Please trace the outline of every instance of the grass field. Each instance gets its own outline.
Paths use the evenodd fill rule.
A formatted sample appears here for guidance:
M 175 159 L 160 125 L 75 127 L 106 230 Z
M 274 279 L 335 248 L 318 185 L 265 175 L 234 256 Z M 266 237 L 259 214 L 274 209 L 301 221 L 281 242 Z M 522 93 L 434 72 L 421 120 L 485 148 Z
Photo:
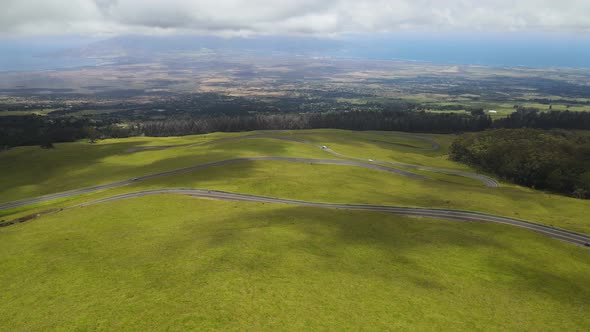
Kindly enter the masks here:
M 418 150 L 408 147 L 400 146 L 404 144 L 415 146 L 421 148 L 427 148 L 431 145 L 424 142 L 391 135 L 390 133 L 378 132 L 356 132 L 340 130 L 312 130 L 310 131 L 298 131 L 282 133 L 284 136 L 300 138 L 324 145 L 337 152 L 349 156 L 353 156 L 361 158 L 372 159 L 451 169 L 462 170 L 470 170 L 467 166 L 450 161 L 447 157 L 448 148 L 452 141 L 454 135 L 421 135 L 426 138 L 431 138 L 437 141 L 441 146 L 438 150 Z M 390 143 L 397 143 L 398 145 Z
M 583 330 L 590 325 L 590 292 L 586 286 L 590 269 L 590 256 L 585 249 L 545 238 L 536 234 L 499 225 L 465 223 L 396 217 L 389 214 L 327 210 L 252 203 L 219 202 L 169 195 L 140 198 L 75 209 L 28 223 L 0 230 L 0 281 L 4 288 L 0 295 L 0 325 L 9 330 L 182 330 L 190 329 L 245 330 L 434 330 Z
M 400 217 L 383 213 L 335 210 L 256 203 L 214 201 L 177 195 L 157 195 L 75 208 L 40 217 L 26 223 L 0 228 L 0 325 L 8 330 L 423 330 L 586 330 L 590 325 L 590 292 L 586 285 L 590 274 L 589 250 L 521 229 L 504 225 Z M 1 221 L 129 192 L 161 188 L 197 188 L 321 202 L 437 207 L 485 212 L 539 222 L 590 234 L 588 202 L 510 185 L 492 189 L 469 178 L 416 170 L 427 179 L 413 179 L 390 173 L 356 167 L 272 161 L 249 161 L 156 178 L 109 190 L 0 212 Z M 106 183 L 212 161 L 241 157 L 274 156 L 337 159 L 319 148 L 300 143 L 266 138 L 219 140 L 253 133 L 236 133 L 163 138 L 138 138 L 59 144 L 52 151 L 29 146 L 0 153 L 0 173 L 12 175 L 0 179 L 0 202 Z M 453 135 L 417 135 L 440 143 L 440 149 L 430 150 L 432 144 L 403 133 L 314 130 L 266 133 L 311 141 L 345 155 L 468 171 L 469 167 L 450 161 L 446 156 Z
M 14 111 L 0 111 L 0 116 L 16 116 L 35 115 L 46 115 L 51 112 L 57 110 L 55 109 L 33 109 L 35 110 Z
M 241 157 L 270 156 L 304 156 L 319 158 L 326 157 L 326 154 L 316 148 L 302 144 L 266 139 L 249 139 L 240 141 L 222 142 L 190 147 L 184 146 L 177 148 L 130 153 L 126 151 L 143 146 L 153 146 L 208 142 L 216 139 L 236 136 L 232 134 L 214 134 L 195 137 L 188 137 L 168 139 L 144 138 L 136 138 L 119 140 L 115 139 L 102 141 L 96 145 L 84 142 L 56 144 L 56 148 L 52 150 L 44 150 L 37 147 L 21 147 L 0 153 L 0 169 L 3 174 L 11 174 L 11 177 L 2 179 L 2 189 L 0 189 L 0 202 L 15 200 L 84 187 L 109 183 L 144 175 L 215 161 Z
M 71 198 L 55 204 L 45 203 L 36 208 L 26 207 L 0 212 L 0 218 L 8 220 L 54 207 L 61 207 L 122 193 L 159 188 L 199 188 L 321 202 L 374 204 L 457 209 L 484 212 L 537 222 L 590 234 L 590 223 L 587 219 L 588 205 L 586 201 L 546 193 L 504 183 L 500 188 L 489 188 L 474 180 L 457 176 L 425 171 L 411 171 L 428 178 L 423 180 L 412 179 L 388 173 L 356 167 L 320 165 L 273 161 L 262 161 L 231 164 L 148 180 L 100 193 Z M 84 143 L 64 144 L 52 151 L 35 148 L 20 148 L 7 152 L 15 157 L 4 172 L 17 175 L 6 180 L 7 185 L 0 195 L 6 201 L 48 193 L 107 183 L 162 171 L 214 161 L 239 157 L 270 156 L 287 156 L 334 159 L 335 157 L 316 148 L 301 143 L 261 138 L 254 138 L 226 141 L 214 141 L 220 138 L 228 138 L 227 134 L 210 135 L 175 138 L 152 139 L 146 144 L 147 138 L 102 141 L 98 146 Z M 409 139 L 385 133 L 360 133 L 332 130 L 274 133 L 269 134 L 301 138 L 320 144 L 327 144 L 331 149 L 353 156 L 366 156 L 374 158 L 462 170 L 470 170 L 465 166 L 448 160 L 445 154 L 452 137 L 440 135 L 435 137 L 441 148 L 435 151 L 411 149 L 403 146 L 381 143 L 385 141 L 409 145 Z M 128 153 L 128 149 L 139 146 L 155 146 L 207 142 L 212 144 Z M 27 162 L 36 165 L 30 168 L 18 167 L 26 162 L 19 158 L 30 158 Z M 410 143 L 425 148 L 431 144 L 415 140 Z M 22 184 L 33 179 L 34 184 Z M 75 163 L 68 163 L 74 158 L 79 160 Z M 89 159 L 79 158 L 86 153 Z M 42 159 L 45 163 L 30 161 Z
M 81 110 L 71 114 L 71 115 L 78 116 L 93 116 L 98 115 L 109 114 L 124 111 L 126 110 L 116 109 L 106 109 L 96 110 L 90 109 L 88 110 Z
M 546 194 L 513 186 L 507 186 L 492 189 L 477 183 L 464 183 L 453 176 L 437 175 L 433 179 L 419 180 L 382 172 L 353 167 L 322 165 L 313 165 L 283 162 L 268 162 L 264 161 L 221 166 L 180 175 L 150 180 L 119 189 L 123 192 L 162 188 L 199 188 L 321 202 L 371 204 L 444 208 L 477 211 L 534 221 L 590 234 L 590 223 L 586 217 L 589 210 L 587 201 Z M 438 173 L 422 172 L 426 176 Z
M 220 160 L 242 157 L 271 156 L 285 156 L 339 159 L 316 148 L 299 143 L 280 141 L 269 139 L 246 139 L 242 140 L 213 142 L 220 139 L 248 134 L 217 134 L 164 138 L 146 138 L 112 139 L 101 141 L 96 145 L 83 142 L 56 144 L 56 149 L 44 150 L 37 147 L 21 147 L 0 153 L 0 172 L 13 175 L 3 180 L 0 192 L 0 202 L 8 201 L 122 180 L 143 175 Z M 420 141 L 404 139 L 403 137 L 351 133 L 347 131 L 326 130 L 314 135 L 304 134 L 298 135 L 285 133 L 281 135 L 301 138 L 330 145 L 336 151 L 354 156 L 363 156 L 412 163 L 461 169 L 467 169 L 466 166 L 446 161 L 444 148 L 439 151 L 418 151 L 398 145 L 370 141 L 369 139 L 415 145 L 421 147 L 429 146 Z M 170 146 L 179 144 L 178 148 L 129 153 L 128 151 L 141 147 Z M 184 146 L 184 144 L 197 144 L 206 142 L 214 143 L 198 146 Z M 448 138 L 437 138 L 447 143 Z
M 429 112 L 440 113 L 468 113 L 465 109 L 466 107 L 475 108 L 483 108 L 489 116 L 493 119 L 505 118 L 512 113 L 515 112 L 514 105 L 538 109 L 542 112 L 552 111 L 564 111 L 568 110 L 574 112 L 590 111 L 590 106 L 586 105 L 570 105 L 562 103 L 558 100 L 550 106 L 551 105 L 531 102 L 526 99 L 521 100 L 516 100 L 512 103 L 500 102 L 487 102 L 471 101 L 467 100 L 451 102 L 437 102 L 431 103 L 433 109 L 428 110 Z M 458 108 L 451 110 L 439 110 L 434 106 L 453 106 L 454 104 Z M 495 110 L 497 113 L 487 113 L 490 110 Z

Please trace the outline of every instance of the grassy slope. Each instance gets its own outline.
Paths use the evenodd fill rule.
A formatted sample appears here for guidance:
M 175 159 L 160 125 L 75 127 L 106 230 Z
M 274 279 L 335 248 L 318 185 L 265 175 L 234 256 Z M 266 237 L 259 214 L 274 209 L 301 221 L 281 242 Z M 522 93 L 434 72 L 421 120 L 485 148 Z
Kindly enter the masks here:
M 9 330 L 117 330 L 182 329 L 301 330 L 324 329 L 355 330 L 479 330 L 584 330 L 590 325 L 590 292 L 586 284 L 590 273 L 590 257 L 587 250 L 521 230 L 499 225 L 409 219 L 386 214 L 292 207 L 266 204 L 210 201 L 181 196 L 162 195 L 115 202 L 67 211 L 32 222 L 0 230 L 0 325 Z
M 301 157 L 339 159 L 313 147 L 298 143 L 264 139 L 248 139 L 241 141 L 225 141 L 202 146 L 181 146 L 172 149 L 145 151 L 130 154 L 125 151 L 141 147 L 191 144 L 212 141 L 216 139 L 246 135 L 250 133 L 216 133 L 214 134 L 164 138 L 142 137 L 104 140 L 95 145 L 84 142 L 56 144 L 56 150 L 44 150 L 37 147 L 21 147 L 0 153 L 0 173 L 12 175 L 1 180 L 0 193 L 0 202 L 4 202 L 85 187 L 113 182 L 153 173 L 219 160 L 242 157 L 267 156 L 294 156 Z M 303 133 L 321 133 L 317 135 L 301 134 L 302 138 L 326 143 L 337 152 L 362 157 L 370 151 L 370 157 L 411 163 L 436 165 L 460 169 L 468 169 L 462 165 L 448 161 L 440 155 L 445 153 L 444 146 L 451 137 L 445 136 L 436 137 L 443 143 L 442 151 L 418 151 L 397 145 L 369 141 L 374 140 L 386 141 L 423 147 L 430 147 L 426 143 L 401 137 L 378 134 L 374 135 L 338 130 L 303 131 Z
M 0 173 L 12 175 L 1 179 L 0 202 L 15 200 L 74 189 L 119 181 L 135 177 L 215 161 L 243 157 L 268 156 L 306 156 L 310 158 L 331 158 L 317 148 L 298 143 L 266 139 L 251 139 L 213 143 L 208 145 L 188 147 L 184 146 L 171 149 L 126 153 L 127 150 L 143 146 L 155 146 L 205 142 L 219 138 L 237 136 L 234 134 L 213 134 L 178 138 L 138 138 L 102 141 L 95 145 L 83 142 L 56 144 L 55 150 L 44 150 L 37 147 L 22 147 L 0 153 Z
M 588 202 L 556 195 L 551 195 L 514 186 L 504 186 L 500 188 L 489 188 L 479 184 L 466 184 L 452 176 L 436 175 L 437 180 L 417 180 L 383 172 L 354 167 L 323 165 L 314 165 L 286 162 L 251 162 L 221 166 L 199 171 L 141 182 L 106 193 L 104 195 L 134 191 L 162 188 L 199 188 L 323 202 L 374 204 L 447 208 L 485 212 L 543 223 L 590 234 L 590 224 L 586 217 L 588 211 Z M 422 172 L 427 176 L 434 173 Z
M 417 135 L 433 139 L 441 143 L 441 149 L 433 151 L 425 150 L 419 150 L 385 143 L 380 141 L 387 141 L 414 145 L 420 147 L 430 147 L 430 144 L 423 142 L 414 140 L 399 138 L 383 132 L 356 132 L 341 130 L 313 130 L 309 131 L 295 131 L 282 134 L 286 136 L 304 139 L 323 145 L 327 146 L 334 151 L 345 155 L 355 157 L 420 165 L 461 170 L 471 170 L 467 166 L 451 161 L 446 158 L 447 148 L 450 144 L 452 140 L 452 135 Z
M 57 110 L 55 109 L 36 109 L 36 110 L 16 111 L 0 111 L 0 116 L 16 116 L 35 115 L 46 115 L 51 112 Z
M 318 165 L 282 162 L 249 162 L 211 168 L 184 174 L 155 179 L 100 193 L 67 200 L 59 204 L 46 203 L 35 209 L 28 207 L 1 213 L 1 219 L 11 220 L 17 217 L 57 206 L 65 206 L 131 191 L 161 188 L 194 188 L 211 189 L 314 201 L 432 207 L 480 211 L 539 222 L 590 234 L 590 224 L 587 220 L 588 202 L 508 185 L 495 189 L 484 187 L 480 183 L 460 177 L 427 172 L 419 172 L 432 180 L 416 180 L 382 172 L 353 167 Z M 161 158 L 182 153 L 180 160 L 190 164 L 223 157 L 266 155 L 288 155 L 333 158 L 317 149 L 297 143 L 259 139 L 215 143 L 209 146 L 143 152 L 103 157 L 100 164 L 85 168 L 82 179 L 95 180 L 91 177 L 104 173 L 102 180 L 109 174 L 104 168 L 112 158 L 127 171 L 119 178 L 129 178 L 138 173 L 134 166 L 147 173 L 155 172 L 151 167 L 140 167 L 142 158 Z M 321 134 L 299 134 L 306 139 L 325 143 L 327 139 L 345 141 L 342 137 L 346 137 L 351 150 L 382 151 L 382 147 L 366 141 L 367 137 L 394 140 L 398 138 L 339 131 L 321 131 Z M 449 144 L 450 136 L 440 136 L 436 139 L 444 145 L 441 151 L 410 151 L 406 148 L 389 145 L 389 154 L 397 158 L 405 153 L 416 161 L 453 166 L 460 169 L 465 167 L 444 159 L 445 147 Z M 67 184 L 76 189 L 80 177 L 63 177 L 49 178 L 43 183 Z M 192 137 L 164 139 L 175 143 L 163 142 L 157 139 L 149 144 L 180 144 L 204 138 L 198 136 Z M 170 168 L 170 159 L 160 164 Z M 330 143 L 331 149 L 337 143 Z M 427 144 L 414 141 L 414 144 Z

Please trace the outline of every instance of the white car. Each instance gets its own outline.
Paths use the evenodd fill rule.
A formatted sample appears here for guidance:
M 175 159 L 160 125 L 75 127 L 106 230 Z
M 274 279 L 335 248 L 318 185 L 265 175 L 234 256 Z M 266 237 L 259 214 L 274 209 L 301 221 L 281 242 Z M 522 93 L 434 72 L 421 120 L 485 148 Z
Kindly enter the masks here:
M 327 146 L 323 145 L 325 146 L 320 147 L 325 150 L 326 148 L 327 150 Z
M 369 162 L 374 162 L 374 160 L 372 159 L 368 159 Z

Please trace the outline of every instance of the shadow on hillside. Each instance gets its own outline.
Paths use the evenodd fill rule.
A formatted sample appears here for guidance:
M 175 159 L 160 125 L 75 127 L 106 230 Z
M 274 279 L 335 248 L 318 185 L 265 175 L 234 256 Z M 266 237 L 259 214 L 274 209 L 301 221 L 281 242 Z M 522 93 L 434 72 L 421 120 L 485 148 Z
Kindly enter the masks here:
M 79 145 L 67 147 L 59 146 L 54 150 L 45 152 L 41 155 L 36 154 L 15 156 L 13 168 L 34 165 L 30 172 L 19 172 L 19 180 L 3 187 L 0 196 L 5 191 L 20 192 L 19 188 L 29 188 L 34 185 L 41 188 L 39 195 L 58 192 L 103 184 L 187 167 L 249 155 L 258 156 L 263 155 L 268 156 L 285 155 L 289 142 L 280 142 L 260 146 L 254 142 L 247 144 L 236 144 L 242 140 L 207 145 L 183 151 L 178 150 L 180 155 L 157 160 L 138 166 L 125 164 L 123 158 L 120 164 L 109 163 L 101 164 L 100 170 L 92 169 L 84 170 L 90 166 L 94 166 L 106 158 L 115 156 L 137 158 L 135 154 L 126 153 L 129 149 L 139 148 L 149 141 L 123 142 L 110 144 L 84 145 Z M 146 159 L 153 159 L 161 151 L 151 151 L 149 158 L 146 154 Z M 10 160 L 6 159 L 7 173 L 11 173 Z M 56 183 L 56 179 L 64 178 L 62 182 Z
M 289 243 L 290 249 L 307 251 L 311 254 L 328 258 L 324 264 L 313 267 L 328 273 L 343 273 L 360 274 L 368 278 L 377 278 L 386 281 L 392 278 L 390 271 L 365 269 L 364 260 L 380 259 L 385 264 L 393 264 L 403 268 L 396 270 L 395 278 L 402 276 L 414 283 L 417 287 L 436 290 L 445 288 L 429 275 L 432 271 L 431 264 L 441 266 L 435 262 L 417 261 L 411 257 L 418 252 L 426 254 L 431 251 L 433 257 L 444 257 L 444 252 L 449 252 L 451 258 L 448 263 L 452 265 L 453 253 L 462 252 L 458 257 L 473 257 L 474 252 L 481 256 L 471 269 L 483 269 L 498 280 L 524 292 L 544 294 L 560 300 L 568 299 L 566 294 L 580 298 L 590 298 L 590 289 L 586 286 L 588 278 L 583 272 L 564 272 L 546 265 L 557 256 L 570 260 L 574 264 L 590 265 L 590 255 L 573 255 L 562 247 L 571 246 L 529 231 L 505 225 L 399 217 L 382 213 L 374 214 L 372 218 L 365 211 L 346 211 L 345 216 L 335 220 L 334 210 L 300 207 L 285 207 L 255 214 L 255 219 L 262 222 L 266 219 L 282 220 L 279 225 L 296 228 L 304 236 L 304 240 Z M 539 251 L 535 250 L 535 246 L 551 248 L 553 258 L 539 257 Z M 346 264 L 333 264 L 332 260 L 340 261 Z M 515 234 L 524 234 L 522 241 Z M 356 263 L 348 265 L 349 258 Z M 239 238 L 239 231 L 234 234 Z M 444 269 L 436 272 L 444 273 Z M 528 236 L 534 234 L 537 238 Z
M 165 255 L 172 267 L 188 257 L 207 261 L 189 272 L 206 278 L 208 274 L 215 278 L 220 271 L 230 271 L 243 275 L 263 275 L 269 278 L 290 278 L 295 271 L 301 271 L 303 277 L 319 273 L 331 276 L 352 275 L 370 286 L 385 283 L 408 283 L 426 291 L 462 291 L 462 283 L 478 284 L 477 289 L 484 290 L 487 285 L 515 292 L 515 296 L 533 297 L 544 296 L 560 301 L 590 298 L 590 291 L 586 286 L 587 276 L 581 267 L 590 265 L 590 256 L 570 250 L 569 245 L 541 236 L 518 236 L 529 231 L 502 225 L 401 217 L 385 213 L 328 209 L 241 202 L 208 205 L 207 201 L 197 199 L 193 208 L 190 200 L 183 199 L 178 206 L 185 206 L 186 211 L 174 210 L 178 215 L 165 218 L 167 212 L 155 205 L 140 205 L 128 210 L 125 204 L 118 204 L 120 220 L 93 215 L 94 219 L 114 224 L 102 230 L 118 232 L 115 227 L 132 227 L 124 241 L 132 242 L 143 236 L 142 227 L 148 227 L 147 233 L 156 241 L 158 250 L 146 253 L 121 251 L 123 255 Z M 135 227 L 133 219 L 139 215 L 153 217 L 153 221 L 162 222 L 167 233 L 160 233 L 158 225 L 144 224 Z M 90 241 L 96 234 L 87 231 L 90 247 L 109 244 Z M 204 211 L 207 220 L 202 219 L 199 209 L 211 207 L 211 211 Z M 551 265 L 552 261 L 560 257 L 565 261 Z M 552 255 L 544 255 L 542 251 L 550 251 Z M 227 209 L 237 209 L 226 214 Z
M 458 272 L 450 265 L 451 272 L 447 275 L 444 264 L 453 264 L 453 259 L 464 256 L 470 262 L 462 266 L 472 272 L 474 283 L 480 278 L 495 278 L 501 283 L 527 293 L 542 293 L 563 301 L 565 294 L 587 294 L 590 299 L 590 291 L 583 287 L 587 278 L 581 274 L 561 273 L 543 265 L 549 260 L 537 258 L 535 250 L 527 250 L 526 243 L 536 244 L 537 240 L 526 237 L 522 244 L 510 242 L 516 232 L 528 232 L 506 226 L 475 223 L 399 217 L 380 213 L 369 215 L 362 211 L 338 211 L 318 208 L 296 207 L 276 208 L 245 213 L 241 220 L 227 220 L 227 227 L 210 237 L 208 247 L 221 248 L 236 242 L 250 243 L 264 254 L 237 262 L 232 268 L 248 271 L 252 269 L 272 269 L 288 256 L 297 255 L 306 261 L 306 268 L 324 273 L 338 274 L 342 273 L 358 275 L 369 280 L 373 278 L 387 283 L 402 278 L 425 290 L 442 290 L 447 287 L 435 278 L 445 275 L 449 277 Z M 267 244 L 256 242 L 257 234 L 263 239 L 266 232 L 279 235 Z M 539 237 L 538 241 L 548 241 L 540 244 L 550 246 L 559 254 L 561 244 Z M 276 229 L 296 229 L 295 236 L 280 237 L 281 232 Z M 430 251 L 434 261 L 417 260 L 413 257 L 427 256 Z M 266 259 L 269 254 L 270 262 L 253 264 L 256 259 Z M 218 264 L 223 264 L 225 258 L 220 256 Z M 183 231 L 192 232 L 190 224 Z M 393 269 L 385 268 L 380 264 L 393 266 Z M 585 259 L 581 263 L 590 264 L 590 259 Z M 446 252 L 450 253 L 448 263 L 445 257 Z M 563 255 L 568 255 L 568 251 L 563 250 Z M 436 261 L 437 257 L 444 262 Z
M 226 227 L 211 236 L 207 248 L 221 248 L 238 242 L 251 243 L 257 234 L 261 234 L 260 238 L 265 238 L 264 232 L 280 229 L 296 229 L 295 236 L 273 238 L 268 244 L 264 243 L 254 242 L 261 251 L 270 253 L 273 262 L 280 262 L 288 255 L 293 254 L 309 256 L 310 265 L 306 268 L 324 273 L 343 273 L 361 275 L 365 278 L 389 281 L 393 278 L 404 278 L 421 288 L 436 290 L 444 289 L 443 285 L 429 276 L 430 267 L 421 262 L 415 261 L 411 256 L 417 251 L 423 252 L 434 251 L 439 253 L 449 250 L 465 250 L 469 251 L 483 248 L 489 252 L 502 251 L 511 251 L 509 248 L 491 238 L 469 232 L 469 228 L 463 229 L 462 224 L 458 222 L 440 221 L 399 217 L 383 213 L 368 213 L 363 211 L 337 211 L 329 209 L 300 207 L 286 207 L 269 210 L 263 208 L 258 212 L 245 212 L 239 220 L 224 220 Z M 244 266 L 239 262 L 233 268 L 241 270 L 273 268 L 274 264 L 255 264 L 244 259 Z M 396 266 L 395 276 L 389 268 L 367 268 L 366 261 L 378 260 L 379 264 Z M 198 234 L 198 226 L 186 225 L 182 232 Z M 276 248 L 278 242 L 281 248 Z
M 103 144 L 65 143 L 56 144 L 56 149 L 35 151 L 31 152 L 32 147 L 27 147 L 27 150 L 14 149 L 4 156 L 2 170 L 9 174 L 19 174 L 18 182 L 13 182 L 0 188 L 0 194 L 6 190 L 14 190 L 21 186 L 42 185 L 48 180 L 53 178 L 66 177 L 71 170 L 78 170 L 100 162 L 104 158 L 122 153 L 126 150 L 147 143 L 147 141 Z M 29 172 L 22 172 L 23 169 Z

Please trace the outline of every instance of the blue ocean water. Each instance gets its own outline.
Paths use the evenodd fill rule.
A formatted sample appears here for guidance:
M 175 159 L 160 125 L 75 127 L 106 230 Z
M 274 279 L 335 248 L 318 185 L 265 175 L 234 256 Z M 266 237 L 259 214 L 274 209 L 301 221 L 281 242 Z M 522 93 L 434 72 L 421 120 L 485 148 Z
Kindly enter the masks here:
M 356 37 L 346 43 L 358 46 L 344 49 L 342 54 L 360 58 L 389 59 L 394 58 L 439 63 L 464 64 L 474 64 L 494 66 L 556 67 L 585 68 L 590 68 L 590 36 L 575 34 L 566 35 L 562 34 L 512 34 L 433 34 L 399 34 L 375 37 L 375 36 Z
M 69 68 L 96 64 L 94 60 L 75 57 L 59 56 L 55 56 L 56 53 L 74 49 L 95 41 L 93 38 L 88 38 L 65 36 L 60 37 L 12 38 L 6 38 L 0 39 L 0 71 L 19 70 L 39 70 Z
M 93 65 L 97 62 L 91 59 L 71 58 L 68 57 L 52 58 L 41 56 L 34 54 L 28 54 L 20 52 L 14 53 L 3 52 L 0 56 L 0 71 L 10 71 L 33 70 L 43 70 L 56 69 L 73 68 Z
M 461 33 L 406 33 L 389 34 L 357 34 L 334 38 L 273 36 L 267 37 L 241 38 L 226 38 L 207 36 L 175 36 L 165 37 L 143 36 L 121 36 L 101 41 L 90 38 L 78 37 L 29 38 L 25 39 L 0 39 L 0 71 L 55 69 L 95 65 L 94 59 L 63 56 L 80 47 L 104 49 L 110 47 L 128 47 L 131 52 L 142 49 L 148 54 L 178 50 L 209 48 L 220 51 L 258 51 L 262 54 L 281 53 L 368 59 L 398 59 L 451 64 L 472 64 L 496 66 L 553 67 L 590 68 L 590 37 L 582 34 L 530 33 Z

